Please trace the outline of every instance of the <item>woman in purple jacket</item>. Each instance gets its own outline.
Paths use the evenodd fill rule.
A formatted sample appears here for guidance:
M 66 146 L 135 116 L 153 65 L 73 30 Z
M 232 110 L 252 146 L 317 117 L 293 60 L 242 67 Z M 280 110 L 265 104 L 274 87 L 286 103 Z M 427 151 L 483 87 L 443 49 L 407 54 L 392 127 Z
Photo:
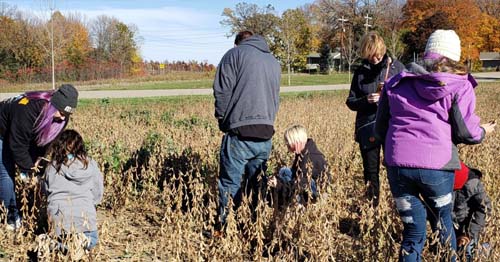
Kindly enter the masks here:
M 404 225 L 403 238 L 400 251 L 400 261 L 420 261 L 426 237 L 426 215 L 433 216 L 431 227 L 434 231 L 439 230 L 441 243 L 456 249 L 455 237 L 452 222 L 452 193 L 454 181 L 454 170 L 461 168 L 455 143 L 478 144 L 484 139 L 485 133 L 493 131 L 494 124 L 480 125 L 480 119 L 475 113 L 475 96 L 473 88 L 478 84 L 467 72 L 466 68 L 458 63 L 460 59 L 460 41 L 458 35 L 452 30 L 437 30 L 429 37 L 424 56 L 424 65 L 410 64 L 409 70 L 396 75 L 384 87 L 377 114 L 376 125 L 377 136 L 385 143 L 384 152 L 390 188 L 402 221 Z M 425 212 L 427 206 L 430 212 Z M 451 254 L 450 259 L 456 259 Z

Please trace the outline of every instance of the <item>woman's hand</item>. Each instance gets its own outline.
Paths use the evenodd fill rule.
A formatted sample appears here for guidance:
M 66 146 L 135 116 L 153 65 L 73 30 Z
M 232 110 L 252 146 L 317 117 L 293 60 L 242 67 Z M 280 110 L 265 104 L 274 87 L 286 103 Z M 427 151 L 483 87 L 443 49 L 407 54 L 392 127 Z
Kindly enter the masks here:
M 267 183 L 268 186 L 274 188 L 277 186 L 277 180 L 276 176 L 272 176 L 268 178 Z
M 287 146 L 290 152 L 292 152 L 296 154 L 300 154 L 305 147 L 307 141 L 301 141 L 288 145 Z
M 470 240 L 466 235 L 462 235 L 457 238 L 457 245 L 460 246 L 466 246 L 470 241 Z
M 46 159 L 42 157 L 38 157 L 35 163 L 34 162 L 34 166 L 30 169 L 34 171 L 34 173 L 36 173 L 40 172 L 41 165 L 40 167 L 41 160 L 42 161 Z
M 370 93 L 367 97 L 368 102 L 371 103 L 378 103 L 378 102 L 380 98 L 380 94 L 376 93 Z
M 35 173 L 39 173 L 41 168 L 42 168 L 41 162 L 43 161 L 48 163 L 49 161 L 50 163 L 50 160 L 46 158 L 42 157 L 38 157 L 35 163 L 34 162 L 34 166 L 30 169 Z
M 481 125 L 481 126 L 485 131 L 486 133 L 490 133 L 494 131 L 496 125 L 496 121 L 491 121 L 489 122 Z

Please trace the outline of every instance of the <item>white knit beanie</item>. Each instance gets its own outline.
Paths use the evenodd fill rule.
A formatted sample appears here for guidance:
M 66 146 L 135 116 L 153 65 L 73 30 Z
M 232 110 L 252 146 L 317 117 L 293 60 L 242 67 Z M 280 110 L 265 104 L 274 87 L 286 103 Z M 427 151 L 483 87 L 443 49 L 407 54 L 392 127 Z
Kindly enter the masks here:
M 450 59 L 457 62 L 460 60 L 461 52 L 460 40 L 458 36 L 454 30 L 437 30 L 432 33 L 427 42 L 425 50 L 425 54 L 431 53 L 441 55 Z

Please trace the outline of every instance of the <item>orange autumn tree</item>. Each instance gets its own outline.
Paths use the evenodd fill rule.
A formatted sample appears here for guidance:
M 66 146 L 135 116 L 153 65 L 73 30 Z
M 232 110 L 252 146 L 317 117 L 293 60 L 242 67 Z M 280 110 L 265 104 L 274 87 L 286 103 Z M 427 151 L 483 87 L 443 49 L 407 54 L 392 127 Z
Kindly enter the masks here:
M 449 21 L 455 24 L 455 30 L 460 37 L 462 50 L 461 61 L 469 63 L 473 63 L 477 65 L 479 58 L 480 46 L 484 41 L 480 34 L 480 29 L 482 26 L 482 12 L 473 0 L 461 0 L 459 1 L 443 1 L 442 11 L 448 14 Z M 472 64 L 468 65 L 472 67 Z
M 453 29 L 460 35 L 462 51 L 461 62 L 471 62 L 471 65 L 478 66 L 480 51 L 494 51 L 499 49 L 500 38 L 498 31 L 500 27 L 498 19 L 487 14 L 481 11 L 476 1 L 472 0 L 415 0 L 413 1 L 408 1 L 403 10 L 405 19 L 404 26 L 411 32 L 415 32 L 422 29 L 423 24 L 422 22 L 440 12 L 446 17 L 446 24 L 442 26 Z M 429 28 L 430 31 L 438 29 L 439 25 L 433 24 L 431 25 L 437 28 Z
M 483 12 L 481 20 L 482 20 L 481 25 L 479 29 L 479 34 L 481 37 L 482 41 L 479 46 L 480 51 L 487 51 L 500 52 L 500 19 L 494 17 Z
M 439 9 L 440 4 L 442 0 L 408 0 L 403 9 L 403 15 L 404 17 L 403 26 L 412 32 L 416 30 L 421 22 L 427 18 L 428 18 L 435 14 Z

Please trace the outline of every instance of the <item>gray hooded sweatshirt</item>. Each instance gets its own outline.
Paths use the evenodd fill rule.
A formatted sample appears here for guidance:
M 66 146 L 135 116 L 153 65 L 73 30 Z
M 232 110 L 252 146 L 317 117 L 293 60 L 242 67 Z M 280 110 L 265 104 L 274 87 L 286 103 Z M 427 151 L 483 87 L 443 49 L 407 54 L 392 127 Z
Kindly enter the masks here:
M 280 64 L 270 52 L 268 45 L 261 36 L 255 35 L 242 41 L 238 46 L 231 49 L 224 55 L 218 66 L 213 86 L 215 101 L 215 116 L 219 122 L 219 127 L 221 131 L 225 132 L 238 127 L 250 125 L 269 125 L 273 126 L 279 105 L 279 94 L 281 74 Z
M 48 215 L 55 228 L 57 234 L 61 234 L 61 228 L 66 232 L 78 232 L 93 231 L 97 230 L 97 218 L 95 206 L 102 200 L 103 192 L 103 178 L 96 162 L 89 158 L 88 166 L 85 170 L 83 164 L 77 159 L 68 166 L 62 164 L 58 174 L 53 165 L 49 165 L 45 172 L 45 182 L 44 180 L 45 191 L 48 197 Z

